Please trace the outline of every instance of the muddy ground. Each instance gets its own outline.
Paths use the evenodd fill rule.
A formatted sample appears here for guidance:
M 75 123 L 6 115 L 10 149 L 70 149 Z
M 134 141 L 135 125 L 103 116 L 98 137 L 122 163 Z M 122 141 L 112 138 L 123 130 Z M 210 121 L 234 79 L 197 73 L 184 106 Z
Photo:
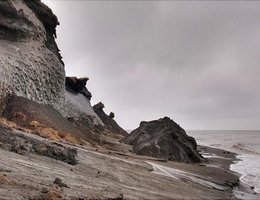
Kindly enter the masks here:
M 77 163 L 76 165 L 69 164 L 64 161 L 37 154 L 37 152 L 30 152 L 30 150 L 18 151 L 13 151 L 0 149 L 0 200 L 41 199 L 66 199 L 70 200 L 77 199 L 170 199 L 233 199 L 232 188 L 238 181 L 238 177 L 226 169 L 219 167 L 215 161 L 216 167 L 206 167 L 206 165 L 193 165 L 171 162 L 162 162 L 154 158 L 138 156 L 131 153 L 125 153 L 122 151 L 131 147 L 118 143 L 115 139 L 111 139 L 110 142 L 114 141 L 121 151 L 113 151 L 102 149 L 88 148 L 83 146 L 66 144 L 61 142 L 56 142 L 34 135 L 15 130 L 11 130 L 11 134 L 17 137 L 27 138 L 30 144 L 34 141 L 39 141 L 48 146 L 60 146 L 64 148 L 76 149 L 77 153 L 76 157 Z M 227 158 L 232 162 L 232 158 Z M 4 129 L 2 131 L 9 131 Z

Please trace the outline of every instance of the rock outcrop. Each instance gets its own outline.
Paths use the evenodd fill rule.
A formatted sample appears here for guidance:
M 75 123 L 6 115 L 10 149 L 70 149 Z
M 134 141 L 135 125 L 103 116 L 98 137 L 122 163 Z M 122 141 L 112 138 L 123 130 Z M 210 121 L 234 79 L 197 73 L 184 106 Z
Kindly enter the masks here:
M 71 93 L 71 91 L 65 90 L 65 70 L 61 55 L 55 41 L 56 35 L 56 26 L 59 25 L 59 21 L 50 8 L 49 8 L 39 0 L 1 0 L 0 3 L 0 91 L 0 113 L 3 110 L 9 96 L 13 94 L 29 99 L 42 104 L 46 104 L 53 107 L 65 117 L 73 117 L 79 120 L 86 120 L 91 125 L 104 125 L 93 110 L 90 104 L 91 93 L 85 87 L 84 83 L 86 83 L 87 79 L 76 79 L 78 85 L 78 81 L 82 83 L 83 87 L 79 93 Z
M 34 1 L 24 0 L 6 0 L 0 2 L 0 72 L 1 76 L 0 85 L 0 90 L 6 90 L 11 93 L 28 98 L 35 101 L 44 103 L 59 107 L 58 105 L 63 101 L 65 85 L 64 86 L 65 76 L 65 72 L 59 51 L 54 39 L 54 34 L 56 27 L 59 23 L 56 16 L 52 12 L 50 9 L 38 0 Z
M 40 1 L 42 0 L 33 0 L 35 1 L 28 0 L 24 0 L 25 4 L 33 11 L 36 16 L 42 23 L 45 29 L 46 33 L 47 39 L 45 43 L 46 47 L 56 55 L 60 61 L 63 66 L 64 64 L 63 60 L 62 62 L 62 57 L 60 53 L 58 52 L 61 50 L 59 50 L 54 38 L 57 38 L 56 30 L 56 26 L 60 24 L 56 15 L 54 15 L 51 9 L 47 6 Z
M 66 77 L 66 83 L 65 81 L 66 90 L 70 91 L 71 92 L 76 94 L 80 93 L 84 95 L 88 100 L 91 100 L 92 95 L 88 90 L 86 87 L 86 84 L 89 79 L 90 78 L 79 78 L 79 79 L 76 77 Z
M 78 163 L 76 159 L 77 153 L 76 149 L 63 146 L 63 145 L 46 140 L 27 136 L 24 132 L 16 131 L 18 130 L 13 130 L 10 128 L 0 123 L 0 143 L 1 148 L 10 151 L 23 155 L 28 155 L 26 154 L 31 153 L 39 155 L 48 157 L 65 162 L 72 165 L 76 165 Z
M 187 135 L 184 129 L 183 129 L 176 123 L 168 117 L 165 117 L 158 120 L 147 122 L 141 122 L 139 127 L 130 133 L 130 135 L 123 139 L 122 142 L 133 146 L 135 154 L 144 155 L 175 161 L 187 163 L 196 163 L 201 162 L 201 158 L 196 150 L 197 146 L 195 139 Z
M 113 118 L 114 118 L 115 114 L 111 112 L 110 115 L 107 115 L 103 110 L 105 106 L 104 105 L 102 102 L 99 102 L 99 103 L 93 106 L 93 108 L 96 114 L 97 114 L 104 124 L 108 132 L 110 132 L 112 137 L 117 135 L 122 136 L 127 136 L 128 134 L 125 130 L 120 127 Z

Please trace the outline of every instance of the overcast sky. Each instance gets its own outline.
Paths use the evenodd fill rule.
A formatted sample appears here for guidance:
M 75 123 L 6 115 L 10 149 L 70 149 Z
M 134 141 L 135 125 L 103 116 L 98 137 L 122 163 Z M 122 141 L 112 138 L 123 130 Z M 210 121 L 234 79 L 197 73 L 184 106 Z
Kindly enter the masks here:
M 53 11 L 58 17 L 61 25 L 57 28 L 58 44 L 65 63 L 67 76 L 89 77 L 88 88 L 92 93 L 92 105 L 101 101 L 105 104 L 105 111 L 109 114 L 112 110 L 115 114 L 115 119 L 124 129 L 133 129 L 138 127 L 140 122 L 168 116 L 178 123 L 186 130 L 219 129 L 260 129 L 260 1 L 134 1 L 67 1 L 43 0 Z

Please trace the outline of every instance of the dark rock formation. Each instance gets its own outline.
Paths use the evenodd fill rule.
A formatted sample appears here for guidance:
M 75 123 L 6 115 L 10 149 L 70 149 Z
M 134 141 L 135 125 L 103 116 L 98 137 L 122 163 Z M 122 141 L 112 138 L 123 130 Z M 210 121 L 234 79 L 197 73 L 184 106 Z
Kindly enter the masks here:
M 115 116 L 116 115 L 112 112 L 110 112 L 109 117 L 111 117 L 113 119 Z
M 57 17 L 52 11 L 49 7 L 42 3 L 41 0 L 24 0 L 25 4 L 32 10 L 40 21 L 41 21 L 45 28 L 47 35 L 46 47 L 54 53 L 56 54 L 62 64 L 64 65 L 64 62 L 62 61 L 62 57 L 59 50 L 57 45 L 55 41 L 55 38 L 57 38 L 56 31 L 56 26 L 60 24 Z
M 65 187 L 69 188 L 66 183 L 63 183 L 63 181 L 61 179 L 57 177 L 57 179 L 56 177 L 53 183 L 56 184 L 60 187 Z
M 77 164 L 77 160 L 76 159 L 77 153 L 76 149 L 71 149 L 73 148 L 66 147 L 60 144 L 48 141 L 36 139 L 37 138 L 27 136 L 21 132 L 19 134 L 19 131 L 14 131 L 10 128 L 0 123 L 0 138 L 1 148 L 21 154 L 32 153 L 48 157 L 65 162 L 72 165 L 76 165 Z
M 12 41 L 26 41 L 32 34 L 30 28 L 24 28 L 26 27 L 30 27 L 36 31 L 36 26 L 29 20 L 24 13 L 23 8 L 17 11 L 11 0 L 6 0 L 4 1 L 0 1 L 0 39 L 6 39 Z M 55 41 L 56 33 L 56 26 L 60 24 L 57 18 L 53 13 L 51 9 L 49 8 L 39 0 L 33 0 L 35 1 L 28 0 L 24 0 L 24 3 L 34 12 L 37 17 L 43 24 L 46 31 L 47 35 L 46 47 L 54 53 L 56 54 L 62 64 L 64 65 L 61 54 L 60 55 L 59 50 Z M 25 24 L 26 26 L 12 26 L 17 20 L 20 24 Z
M 128 134 L 125 130 L 120 127 L 112 117 L 107 115 L 103 110 L 104 106 L 105 107 L 103 103 L 101 102 L 93 106 L 93 108 L 95 112 L 99 117 L 108 129 L 113 133 L 117 135 L 127 136 Z
M 86 84 L 89 79 L 90 78 L 84 78 L 70 77 L 66 77 L 66 83 L 65 81 L 66 90 L 71 91 L 69 92 L 77 93 L 75 94 L 79 93 L 83 94 L 86 98 L 90 100 L 92 96 L 92 95 L 88 90 L 86 87 Z
M 50 143 L 52 144 L 47 143 L 45 144 L 41 142 L 38 142 L 34 140 L 31 140 L 34 142 L 32 146 L 34 148 L 30 151 L 39 155 L 45 156 L 58 160 L 60 160 L 67 163 L 72 165 L 76 165 L 78 163 L 76 159 L 77 152 L 76 149 L 66 147 L 57 143 Z M 27 144 L 29 143 L 28 140 L 25 140 L 26 145 Z
M 101 102 L 100 102 L 98 103 L 97 104 L 93 106 L 93 108 L 95 112 L 98 111 L 102 110 L 102 112 L 105 107 L 103 103 Z
M 180 162 L 189 163 L 196 163 L 201 162 L 200 156 L 196 151 L 197 145 L 195 139 L 187 135 L 183 129 L 176 123 L 168 117 L 165 117 L 158 120 L 147 122 L 141 122 L 139 127 L 130 133 L 131 134 L 121 141 L 125 143 L 133 146 L 135 154 L 151 156 Z
M 18 12 L 12 3 L 11 0 L 7 0 L 3 1 L 0 1 L 0 39 L 6 39 L 12 41 L 24 41 L 29 34 L 31 30 L 17 26 L 12 25 L 15 21 L 19 20 L 20 23 L 23 23 L 29 27 L 31 27 L 35 28 L 35 27 L 22 13 L 22 11 Z

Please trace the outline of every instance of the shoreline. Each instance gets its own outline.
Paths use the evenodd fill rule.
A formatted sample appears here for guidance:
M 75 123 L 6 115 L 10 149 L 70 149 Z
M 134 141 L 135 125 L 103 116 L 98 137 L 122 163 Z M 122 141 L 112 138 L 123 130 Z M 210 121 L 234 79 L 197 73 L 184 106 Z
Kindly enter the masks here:
M 79 163 L 74 166 L 42 156 L 34 155 L 30 154 L 29 159 L 20 154 L 0 149 L 0 156 L 4 162 L 0 164 L 0 168 L 4 173 L 3 177 L 7 180 L 4 186 L 4 190 L 0 190 L 3 199 L 21 199 L 21 194 L 26 194 L 25 196 L 29 198 L 35 199 L 44 194 L 44 191 L 52 191 L 52 188 L 57 188 L 59 193 L 66 199 L 72 199 L 72 197 L 79 197 L 83 199 L 89 199 L 94 196 L 97 199 L 195 199 L 236 199 L 232 192 L 232 184 L 236 183 L 237 177 L 221 169 L 217 169 L 197 164 L 189 164 L 173 162 L 172 161 L 164 162 L 156 160 L 148 160 L 147 156 L 142 158 L 134 155 L 126 157 L 125 155 L 114 154 L 114 152 L 104 152 L 89 150 L 77 146 Z M 169 170 L 168 173 L 174 172 L 178 179 L 155 172 L 154 163 L 160 167 L 165 166 L 164 170 Z M 65 183 L 66 187 L 60 188 L 55 185 L 55 177 L 59 178 Z
M 72 146 L 77 149 L 77 156 L 78 164 L 73 165 L 48 157 L 25 152 L 21 154 L 0 149 L 0 156 L 2 160 L 0 164 L 0 178 L 3 178 L 2 184 L 3 188 L 0 192 L 2 196 L 0 199 L 22 199 L 21 193 L 26 198 L 36 199 L 43 195 L 49 194 L 53 189 L 66 199 L 80 198 L 83 199 L 90 199 L 93 197 L 97 199 L 195 199 L 237 199 L 234 195 L 233 188 L 237 185 L 239 178 L 228 170 L 231 162 L 229 158 L 235 158 L 234 154 L 224 154 L 229 157 L 228 162 L 224 159 L 223 164 L 226 168 L 219 167 L 220 160 L 218 159 L 210 163 L 211 167 L 204 164 L 188 164 L 170 161 L 166 162 L 159 159 L 118 151 L 113 151 L 102 149 L 89 149 L 79 145 Z M 49 144 L 53 144 L 53 141 L 45 139 L 19 131 L 19 135 L 14 132 L 9 134 L 28 141 L 32 138 L 40 143 Z M 73 147 L 69 144 L 65 144 L 61 142 L 54 142 L 60 147 Z M 55 183 L 56 178 L 59 178 L 65 185 L 60 186 Z M 205 146 L 210 153 L 217 150 Z M 116 144 L 122 146 L 121 150 L 123 149 L 124 144 Z M 224 152 L 218 150 L 219 155 Z
M 219 148 L 211 147 L 204 145 L 198 145 L 197 150 L 207 157 L 208 162 L 204 164 L 208 167 L 216 167 L 221 168 L 226 171 L 235 175 L 239 178 L 239 181 L 238 186 L 233 187 L 233 194 L 234 194 L 236 198 L 245 200 L 256 199 L 260 199 L 259 195 L 255 191 L 254 193 L 253 187 L 244 183 L 240 180 L 242 174 L 239 173 L 232 170 L 231 169 L 231 165 L 235 164 L 242 160 L 237 158 L 239 154 L 232 152 Z
M 205 164 L 209 167 L 211 166 L 214 167 L 218 167 L 228 171 L 240 177 L 240 174 L 231 170 L 230 167 L 231 165 L 236 163 L 237 162 L 241 160 L 237 158 L 237 156 L 238 154 L 224 149 L 212 147 L 204 145 L 198 145 L 197 147 L 197 151 L 201 152 L 202 156 L 207 159 L 206 160 Z
M 205 194 L 205 198 L 214 199 L 214 195 L 219 195 L 224 199 L 244 199 L 242 195 L 241 196 L 235 195 L 234 190 L 239 187 L 240 181 L 240 174 L 230 170 L 230 165 L 237 161 L 240 161 L 236 157 L 238 154 L 221 149 L 214 148 L 202 145 L 198 145 L 198 151 L 202 151 L 208 155 L 212 155 L 209 159 L 208 157 L 206 162 L 199 164 L 189 164 L 170 161 L 165 162 L 157 161 L 156 160 L 147 162 L 153 166 L 155 173 L 162 174 L 166 176 L 170 177 L 174 179 L 178 179 L 180 186 L 182 183 L 182 181 L 190 183 L 194 189 L 201 187 L 204 187 Z M 216 198 L 219 199 L 219 197 Z

